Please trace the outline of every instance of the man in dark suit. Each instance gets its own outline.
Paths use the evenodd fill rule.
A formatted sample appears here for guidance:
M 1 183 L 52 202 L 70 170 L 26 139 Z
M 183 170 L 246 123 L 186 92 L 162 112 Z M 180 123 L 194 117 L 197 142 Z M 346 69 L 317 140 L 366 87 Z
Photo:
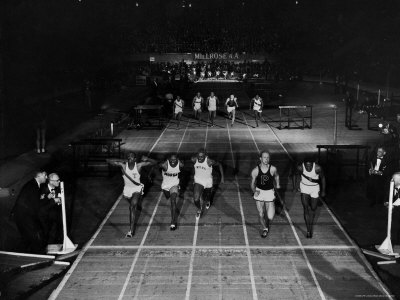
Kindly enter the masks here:
M 352 129 L 352 115 L 353 109 L 355 105 L 355 99 L 353 95 L 348 91 L 346 91 L 346 95 L 344 100 L 346 109 L 345 112 L 345 125 L 348 129 Z
M 373 156 L 370 162 L 369 176 L 367 182 L 367 197 L 370 202 L 370 206 L 374 206 L 376 204 L 382 204 L 385 199 L 385 195 L 387 195 L 387 183 L 389 167 L 388 164 L 388 160 L 386 156 L 386 150 L 381 146 L 377 148 L 376 155 Z
M 17 227 L 28 252 L 43 254 L 45 251 L 45 245 L 38 215 L 38 211 L 40 207 L 40 201 L 43 196 L 40 192 L 40 185 L 46 182 L 47 176 L 46 172 L 40 172 L 36 173 L 34 178 L 26 183 L 22 188 L 19 194 L 14 207 L 12 210 Z
M 57 173 L 51 173 L 48 177 L 47 184 L 43 184 L 41 187 L 41 194 L 45 196 L 40 200 L 40 207 L 38 213 L 42 231 L 43 232 L 45 244 L 59 243 L 62 242 L 62 218 L 61 203 L 60 192 L 61 194 L 60 185 L 60 179 Z

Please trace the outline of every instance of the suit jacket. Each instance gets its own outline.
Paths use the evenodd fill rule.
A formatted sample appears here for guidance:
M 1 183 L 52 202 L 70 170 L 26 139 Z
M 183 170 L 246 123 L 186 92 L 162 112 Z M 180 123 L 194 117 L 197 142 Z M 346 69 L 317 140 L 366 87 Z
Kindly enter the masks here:
M 381 159 L 381 163 L 379 167 L 379 172 L 380 170 L 383 174 L 383 176 L 386 176 L 388 172 L 388 160 L 386 155 Z M 377 161 L 377 157 L 376 156 L 372 158 L 371 161 L 370 161 L 373 168 L 375 167 Z
M 22 188 L 17 198 L 15 205 L 12 212 L 16 215 L 25 216 L 37 216 L 38 211 L 40 207 L 40 197 L 41 197 L 39 185 L 35 179 L 32 179 L 26 183 Z
M 55 203 L 54 198 L 48 198 L 48 195 L 52 193 L 51 192 L 47 183 L 40 186 L 40 194 L 45 196 L 40 201 L 40 205 L 39 209 L 42 211 L 47 211 L 60 209 L 61 207 Z M 59 187 L 54 188 L 56 197 L 60 197 L 60 193 L 61 191 Z

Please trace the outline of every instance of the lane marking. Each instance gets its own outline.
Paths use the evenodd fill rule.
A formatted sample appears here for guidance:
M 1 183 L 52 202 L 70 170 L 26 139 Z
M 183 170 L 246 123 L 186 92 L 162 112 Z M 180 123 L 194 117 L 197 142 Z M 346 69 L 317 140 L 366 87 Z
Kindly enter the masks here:
M 71 267 L 67 272 L 55 290 L 51 294 L 48 298 L 52 300 L 57 298 L 67 282 L 78 265 L 86 252 L 92 244 L 97 237 L 100 232 L 118 205 L 122 198 L 122 194 L 121 194 L 108 213 L 105 217 L 100 225 L 88 242 L 84 245 L 83 249 L 82 249 Z M 161 138 L 168 128 L 169 121 L 167 125 L 163 130 L 158 138 L 151 148 L 149 153 L 153 150 Z
M 283 245 L 281 246 L 255 245 L 253 246 L 249 245 L 248 247 L 244 245 L 214 245 L 198 246 L 198 245 L 194 247 L 197 250 L 205 250 L 209 249 L 216 250 L 220 249 L 224 250 L 227 249 L 231 249 L 244 250 L 248 248 L 251 249 L 274 250 L 298 250 L 303 248 L 313 250 L 354 250 L 358 249 L 358 246 L 334 245 L 306 245 L 300 246 L 296 245 L 288 246 Z M 193 249 L 193 245 L 183 245 L 179 246 L 171 245 L 149 245 L 147 246 L 143 246 L 142 249 L 146 249 L 175 250 L 182 250 Z M 92 247 L 91 245 L 90 250 L 101 250 L 124 249 L 130 249 L 134 250 L 139 248 L 139 245 L 126 246 L 120 245 L 97 245 Z
M 129 283 L 129 281 L 132 275 L 134 268 L 139 257 L 140 253 L 144 247 L 144 243 L 146 239 L 155 215 L 156 215 L 159 204 L 160 203 L 163 196 L 163 192 L 161 191 L 156 205 L 153 211 L 153 213 L 146 230 L 146 232 L 143 238 L 141 243 L 137 249 L 138 249 L 135 255 L 134 260 L 132 263 L 131 268 L 126 279 L 122 290 L 118 299 L 122 299 L 123 296 L 124 298 L 124 294 Z M 147 259 L 141 275 L 140 280 L 136 289 L 134 299 L 137 299 L 139 295 L 142 283 L 143 283 L 144 274 L 146 273 L 149 259 L 148 257 Z M 178 153 L 187 130 L 190 121 L 189 121 L 186 126 L 185 130 L 181 138 L 181 142 L 178 147 L 177 153 Z M 150 153 L 154 148 L 153 146 L 152 149 L 148 152 Z
M 246 247 L 246 251 L 248 260 L 249 268 L 249 274 L 251 282 L 253 297 L 254 300 L 258 299 L 256 287 L 254 278 L 253 265 L 251 257 L 251 252 L 250 250 L 248 237 L 247 230 L 243 208 L 240 190 L 240 187 L 239 187 L 237 175 L 235 173 L 235 184 L 237 189 L 237 193 L 239 202 L 241 216 L 242 220 L 242 224 L 244 235 Z M 235 167 L 235 159 L 233 151 L 230 133 L 229 125 L 227 120 L 226 119 L 230 148 L 231 154 L 234 165 Z
M 300 249 L 302 253 L 308 268 L 310 272 L 319 294 L 322 300 L 325 300 L 326 298 L 320 286 L 318 279 L 317 279 L 313 268 L 312 267 L 306 252 L 298 235 L 295 228 L 293 223 L 286 208 L 284 207 L 283 206 L 283 210 L 285 213 L 286 218 L 287 218 L 292 230 L 296 240 L 300 247 L 299 249 Z M 257 143 L 249 127 L 248 127 L 254 142 L 259 153 L 260 153 Z M 292 160 L 291 156 L 290 156 L 285 148 L 281 142 L 277 139 L 279 144 L 280 144 L 284 151 L 288 154 L 290 159 Z M 247 120 L 242 112 L 242 114 L 245 119 L 247 125 Z M 273 132 L 268 123 L 267 125 L 271 130 Z M 277 136 L 274 133 L 275 137 Z
M 363 254 L 360 249 L 354 241 L 347 233 L 342 226 L 339 221 L 326 204 L 325 201 L 322 201 L 325 208 L 328 212 L 337 225 L 346 237 L 347 239 L 353 246 L 357 251 L 357 253 L 360 258 L 376 280 L 383 291 L 389 299 L 393 299 L 392 295 L 388 290 L 388 289 L 376 273 L 372 267 Z M 289 153 L 275 132 L 269 124 L 267 124 L 270 129 L 279 143 L 286 153 L 291 161 L 294 162 L 293 158 Z
M 191 286 L 192 284 L 193 270 L 194 259 L 196 250 L 197 241 L 198 229 L 198 225 L 200 218 L 196 218 L 195 224 L 195 228 L 194 232 L 193 241 L 190 261 L 189 265 L 189 269 L 187 285 L 186 291 L 185 300 L 189 300 L 190 298 Z M 208 132 L 208 123 L 207 126 L 205 139 L 204 146 L 204 150 L 207 151 L 206 148 L 207 144 Z M 200 198 L 200 205 L 202 205 L 201 200 Z M 197 207 L 196 210 L 197 212 Z
M 145 241 L 150 230 L 150 228 L 161 200 L 163 195 L 161 192 L 158 198 L 156 205 L 154 209 L 145 233 L 138 248 L 137 249 L 134 259 L 131 265 L 123 286 L 118 298 L 120 300 L 124 297 L 124 294 L 128 285 L 133 272 L 134 268 L 139 257 L 139 255 L 143 248 Z

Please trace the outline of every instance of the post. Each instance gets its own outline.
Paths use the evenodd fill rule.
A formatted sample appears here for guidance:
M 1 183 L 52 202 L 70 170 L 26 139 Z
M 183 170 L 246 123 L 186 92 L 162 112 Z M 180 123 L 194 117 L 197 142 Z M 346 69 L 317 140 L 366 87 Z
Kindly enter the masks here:
M 360 86 L 361 85 L 357 84 L 357 96 L 356 97 L 357 103 L 358 105 L 359 97 L 359 92 Z
M 337 143 L 337 106 L 335 105 L 333 105 L 334 113 L 334 131 L 333 144 L 336 145 Z
M 114 126 L 113 122 L 111 122 L 110 128 L 111 126 L 110 130 L 111 134 L 111 138 L 113 136 Z
M 381 92 L 379 88 L 378 93 L 378 101 L 377 105 L 379 106 L 380 104 L 380 100 Z
M 389 198 L 388 209 L 388 215 L 387 232 L 387 236 L 383 243 L 378 247 L 377 245 L 377 250 L 383 254 L 390 255 L 395 255 L 395 253 L 393 253 L 393 249 L 391 241 L 391 231 L 392 215 L 393 197 L 394 185 L 394 181 L 393 178 L 390 182 Z

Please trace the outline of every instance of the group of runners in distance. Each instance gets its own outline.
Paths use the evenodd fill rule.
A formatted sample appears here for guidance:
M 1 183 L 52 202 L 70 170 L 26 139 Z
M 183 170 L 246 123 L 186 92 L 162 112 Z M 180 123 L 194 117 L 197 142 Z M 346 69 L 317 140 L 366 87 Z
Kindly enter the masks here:
M 214 122 L 216 117 L 217 110 L 219 106 L 219 100 L 217 96 L 212 91 L 205 101 L 200 92 L 199 91 L 193 99 L 192 104 L 194 117 L 198 122 L 199 127 L 203 118 L 201 118 L 203 108 L 206 107 L 208 111 L 208 121 L 211 127 L 215 126 Z M 264 105 L 263 99 L 257 94 L 254 98 L 251 99 L 249 109 L 253 111 L 253 112 L 257 128 L 259 125 L 259 120 L 266 122 L 262 116 L 262 112 Z M 239 108 L 238 101 L 234 94 L 231 94 L 226 100 L 224 104 L 229 118 L 231 121 L 231 125 L 233 128 L 235 121 L 236 113 L 236 109 Z M 182 115 L 185 102 L 178 95 L 173 104 L 173 116 L 177 121 L 177 129 L 179 129 Z
M 124 183 L 123 196 L 129 203 L 129 219 L 130 227 L 125 237 L 130 238 L 134 236 L 136 223 L 135 217 L 138 203 L 143 194 L 144 185 L 141 180 L 142 167 L 158 165 L 162 173 L 162 179 L 161 188 L 166 198 L 170 200 L 171 218 L 170 230 L 177 230 L 179 211 L 177 207 L 177 200 L 180 190 L 180 176 L 185 164 L 179 159 L 177 154 L 170 154 L 165 161 L 159 162 L 146 156 L 139 158 L 137 154 L 129 153 L 126 160 L 122 159 L 108 159 L 109 164 L 121 167 Z M 279 196 L 278 191 L 281 187 L 277 168 L 270 163 L 270 152 L 262 151 L 259 156 L 259 163 L 251 172 L 251 181 L 250 185 L 259 215 L 261 237 L 266 238 L 270 230 L 270 225 L 275 215 L 275 201 L 282 201 Z M 305 159 L 303 163 L 297 166 L 297 174 L 296 179 L 300 178 L 299 187 L 301 195 L 301 200 L 304 210 L 304 217 L 307 230 L 306 237 L 312 239 L 314 220 L 319 198 L 325 196 L 325 178 L 321 167 L 311 159 Z M 221 183 L 224 183 L 224 173 L 222 165 L 208 156 L 205 149 L 201 149 L 191 158 L 194 173 L 193 202 L 197 209 L 195 217 L 197 223 L 205 210 L 210 209 L 214 185 L 212 171 L 214 166 L 218 167 L 221 175 Z

